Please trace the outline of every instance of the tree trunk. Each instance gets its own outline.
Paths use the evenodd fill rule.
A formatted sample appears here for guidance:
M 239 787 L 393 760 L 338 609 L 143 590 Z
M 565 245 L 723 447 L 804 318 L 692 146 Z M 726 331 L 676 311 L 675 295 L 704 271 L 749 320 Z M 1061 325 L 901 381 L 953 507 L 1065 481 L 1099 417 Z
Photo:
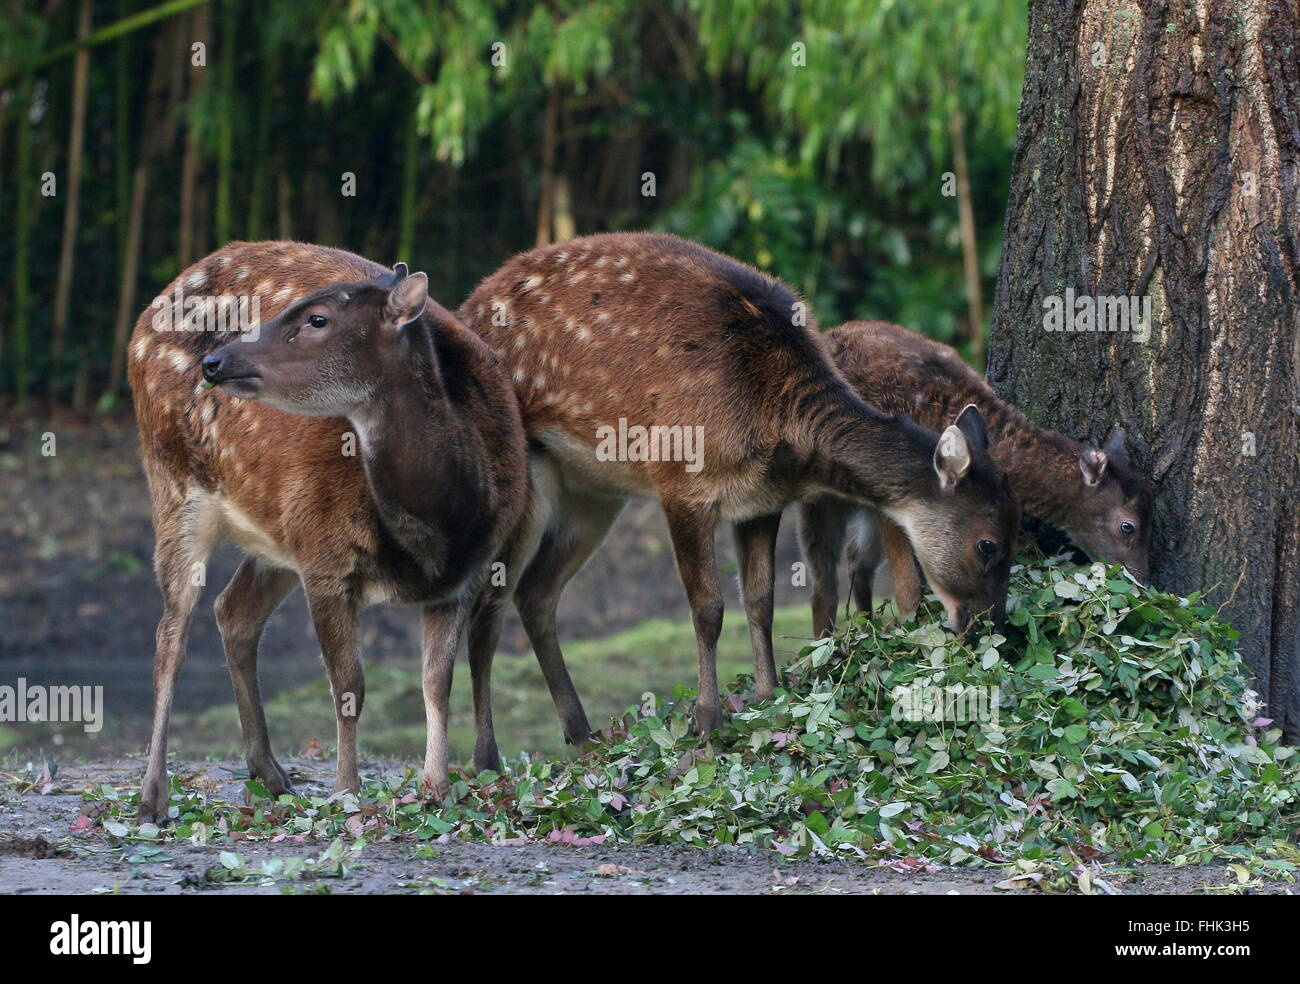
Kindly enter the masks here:
M 551 244 L 555 188 L 555 164 L 560 101 L 559 87 L 557 82 L 548 91 L 543 127 L 541 166 L 541 185 L 536 230 L 535 246 L 539 247 Z
M 963 258 L 963 270 L 968 309 L 968 337 L 971 363 L 982 369 L 984 361 L 984 343 L 983 302 L 981 292 L 978 251 L 965 138 L 965 123 L 963 114 L 955 108 L 949 114 L 949 132 L 952 143 Z
M 1040 423 L 1096 440 L 1115 422 L 1128 428 L 1131 454 L 1157 485 L 1157 506 L 1152 542 L 1153 578 L 1158 586 L 1185 594 L 1202 588 L 1241 633 L 1240 645 L 1273 717 L 1293 742 L 1300 739 L 1300 286 L 1300 65 L 1294 49 L 1300 26 L 1295 0 L 1210 0 L 1201 6 L 1107 0 L 1031 1 L 1027 66 L 991 339 L 989 376 L 998 389 Z M 1068 298 L 1067 289 L 1079 296 L 1150 299 L 1149 339 L 1142 330 L 1047 330 L 1045 301 Z
M 51 360 L 49 380 L 49 395 L 52 405 L 57 402 L 64 359 L 64 344 L 68 319 L 78 231 L 78 221 L 90 53 L 88 48 L 81 48 L 75 57 L 72 102 L 72 117 L 69 140 L 67 182 L 63 231 L 51 334 Z M 93 5 L 90 0 L 81 0 L 78 12 L 78 38 L 85 38 L 90 32 Z

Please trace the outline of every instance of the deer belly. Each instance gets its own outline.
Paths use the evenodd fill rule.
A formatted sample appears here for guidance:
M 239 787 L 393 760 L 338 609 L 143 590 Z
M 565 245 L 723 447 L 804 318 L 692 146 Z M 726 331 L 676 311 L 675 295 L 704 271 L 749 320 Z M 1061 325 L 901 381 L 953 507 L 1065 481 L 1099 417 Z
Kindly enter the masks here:
M 266 531 L 257 525 L 251 518 L 228 499 L 223 498 L 220 502 L 220 507 L 228 535 L 243 551 L 276 567 L 297 570 L 297 564 L 291 553 Z
M 636 463 L 618 459 L 617 455 L 599 454 L 595 444 L 588 444 L 559 429 L 549 429 L 534 435 L 564 472 L 567 481 L 575 482 L 588 490 L 614 495 L 631 496 L 649 496 L 656 492 L 647 474 Z

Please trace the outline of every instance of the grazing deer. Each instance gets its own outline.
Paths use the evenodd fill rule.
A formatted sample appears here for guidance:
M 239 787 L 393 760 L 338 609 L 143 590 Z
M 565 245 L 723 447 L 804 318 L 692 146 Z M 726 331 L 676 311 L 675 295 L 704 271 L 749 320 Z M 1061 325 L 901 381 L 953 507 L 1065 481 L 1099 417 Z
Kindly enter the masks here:
M 758 699 L 770 698 L 776 680 L 770 645 L 774 534 L 782 507 L 803 497 L 831 491 L 880 510 L 905 530 L 958 630 L 980 612 L 1003 610 L 1019 510 L 1005 478 L 984 451 L 985 431 L 978 409 L 968 408 L 940 436 L 908 421 L 880 413 L 857 398 L 825 353 L 796 296 L 777 280 L 698 245 L 664 234 L 605 234 L 580 238 L 518 255 L 483 281 L 457 313 L 461 322 L 487 339 L 511 372 L 531 445 L 549 464 L 552 476 L 536 490 L 548 502 L 525 554 L 536 553 L 517 581 L 516 603 L 571 740 L 585 738 L 586 719 L 564 671 L 554 624 L 561 589 L 595 549 L 629 496 L 657 495 L 666 516 L 678 569 L 689 599 L 697 640 L 699 675 L 696 727 L 705 736 L 721 723 L 714 653 L 723 615 L 714 553 L 714 528 L 723 519 L 737 523 L 744 594 L 754 642 Z M 499 616 L 499 601 L 482 609 L 487 620 Z
M 488 568 L 527 507 L 528 473 L 523 430 L 510 381 L 487 346 L 427 296 L 426 275 L 395 272 L 343 251 L 296 243 L 233 243 L 188 268 L 137 322 L 130 347 L 129 369 L 156 529 L 155 565 L 165 604 L 157 635 L 152 744 L 139 807 L 142 816 L 164 819 L 167 813 L 166 741 L 173 691 L 206 558 L 218 539 L 227 535 L 248 555 L 214 605 L 239 710 L 247 767 L 275 795 L 290 789 L 289 778 L 272 753 L 257 680 L 258 645 L 264 624 L 298 580 L 303 584 L 336 704 L 338 743 L 336 790 L 357 790 L 356 728 L 365 693 L 355 627 L 361 606 L 386 601 L 423 605 L 423 688 L 429 728 L 424 773 L 425 788 L 436 797 L 447 792 L 447 705 L 458 638 Z M 486 660 L 479 658 L 472 677 L 479 734 L 474 758 L 485 767 L 495 767 Z M 258 304 L 264 317 L 223 332 L 208 320 L 238 298 Z
M 965 364 L 952 348 L 917 335 L 897 325 L 875 321 L 852 321 L 826 334 L 825 345 L 835 364 L 863 400 L 889 413 L 906 414 L 924 426 L 938 426 L 958 408 L 974 404 L 988 421 L 991 454 L 999 462 L 1027 513 L 1059 528 L 1090 557 L 1124 565 L 1139 581 L 1147 580 L 1152 494 L 1149 482 L 1128 462 L 1123 428 L 1115 427 L 1099 450 L 1056 432 L 1038 428 L 1012 405 L 999 398 L 984 379 Z M 920 586 L 908 542 L 891 522 L 856 504 L 828 496 L 803 502 L 799 505 L 801 543 L 812 574 L 814 632 L 821 636 L 832 627 L 837 603 L 836 569 L 847 538 L 853 594 L 860 610 L 872 610 L 872 580 L 884 546 L 895 584 L 900 611 L 909 612 L 919 600 Z

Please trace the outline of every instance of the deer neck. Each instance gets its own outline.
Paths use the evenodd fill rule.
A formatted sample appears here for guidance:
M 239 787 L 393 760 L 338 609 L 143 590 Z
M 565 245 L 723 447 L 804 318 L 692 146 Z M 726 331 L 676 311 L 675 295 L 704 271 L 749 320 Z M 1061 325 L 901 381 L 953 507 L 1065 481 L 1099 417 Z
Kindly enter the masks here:
M 829 455 L 819 458 L 813 469 L 817 484 L 851 498 L 880 508 L 888 514 L 895 512 L 920 493 L 924 494 L 937 486 L 933 457 L 937 439 L 933 433 L 905 419 L 887 415 L 853 397 L 843 397 L 830 433 Z
M 1073 525 L 1075 498 L 1079 495 L 1081 484 L 1079 461 L 1085 445 L 1055 431 L 1039 428 L 1019 413 L 987 413 L 990 436 L 990 451 L 1002 466 L 1013 489 L 1026 512 L 1066 531 Z
M 467 443 L 459 438 L 463 424 L 445 396 L 433 330 L 421 322 L 407 327 L 407 334 L 369 404 L 348 417 L 358 435 L 368 484 L 383 526 L 426 572 L 434 575 L 445 569 L 456 504 L 478 499 L 465 449 Z

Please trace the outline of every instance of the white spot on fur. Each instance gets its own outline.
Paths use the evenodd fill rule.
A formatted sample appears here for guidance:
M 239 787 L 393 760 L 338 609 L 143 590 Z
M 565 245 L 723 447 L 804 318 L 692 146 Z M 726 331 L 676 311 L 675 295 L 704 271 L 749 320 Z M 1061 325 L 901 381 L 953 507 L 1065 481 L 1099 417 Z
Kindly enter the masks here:
M 132 352 L 134 357 L 137 361 L 141 361 L 145 358 L 150 345 L 151 339 L 148 332 L 141 332 L 137 337 L 132 344 Z
M 186 287 L 192 290 L 198 289 L 205 285 L 207 281 L 207 275 L 201 268 L 191 273 L 184 282 Z

